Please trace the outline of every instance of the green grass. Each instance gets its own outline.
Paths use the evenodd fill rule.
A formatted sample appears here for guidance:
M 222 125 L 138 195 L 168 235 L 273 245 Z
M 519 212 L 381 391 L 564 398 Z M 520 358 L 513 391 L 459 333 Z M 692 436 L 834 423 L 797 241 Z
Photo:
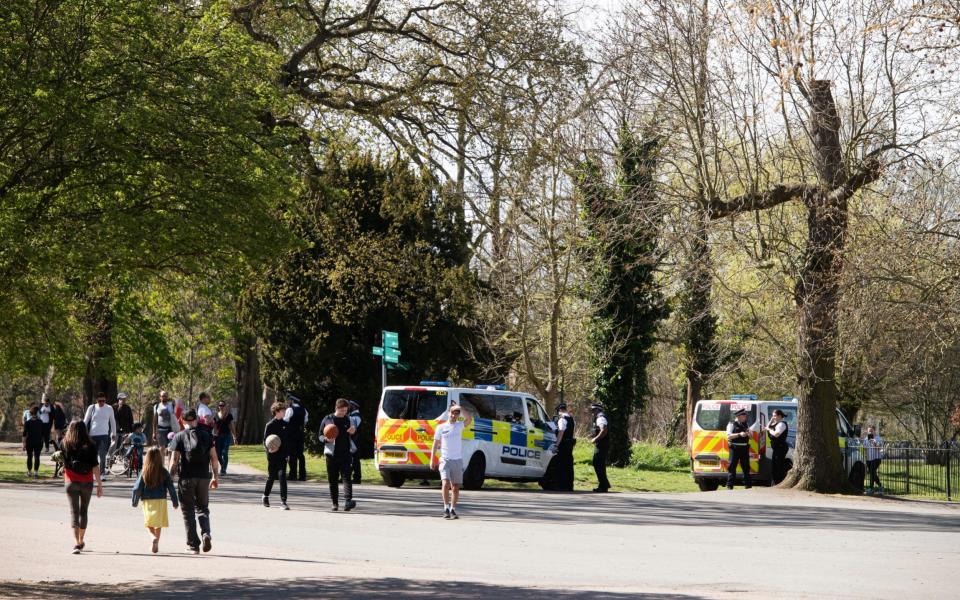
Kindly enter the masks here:
M 0 455 L 0 482 L 21 482 L 34 481 L 33 478 L 28 478 L 26 474 L 26 453 L 13 454 L 5 453 Z M 50 478 L 53 474 L 53 468 L 49 462 L 49 455 L 44 453 L 41 457 L 40 478 Z
M 689 461 L 683 448 L 665 448 L 651 444 L 638 443 L 633 446 L 631 466 L 623 468 L 608 467 L 608 477 L 614 491 L 687 492 L 697 491 L 697 487 L 690 476 Z M 593 448 L 586 440 L 580 440 L 574 450 L 574 464 L 575 490 L 592 490 L 597 484 L 591 463 Z M 230 453 L 230 463 L 237 462 L 266 472 L 267 465 L 264 449 L 259 445 L 231 446 Z M 325 480 L 326 474 L 323 457 L 307 454 L 308 480 Z M 362 459 L 362 479 L 365 484 L 382 484 L 382 480 L 371 459 Z M 512 483 L 487 479 L 484 488 L 497 489 L 540 489 L 536 483 Z
M 909 477 L 904 465 L 904 461 L 892 460 L 881 462 L 878 474 L 885 491 L 885 495 L 894 495 L 906 498 L 947 501 L 948 497 L 946 491 L 946 467 L 941 465 L 928 465 L 920 460 L 911 461 Z M 957 473 L 951 472 L 951 498 L 954 502 L 960 496 L 960 477 Z M 870 481 L 868 472 L 865 483 Z

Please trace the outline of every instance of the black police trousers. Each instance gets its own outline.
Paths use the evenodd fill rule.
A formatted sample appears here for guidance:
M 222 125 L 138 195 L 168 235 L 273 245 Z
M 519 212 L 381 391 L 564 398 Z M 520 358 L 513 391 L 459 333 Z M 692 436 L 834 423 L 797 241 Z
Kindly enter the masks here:
M 609 443 L 595 446 L 592 462 L 598 481 L 597 489 L 605 491 L 611 488 L 606 472 L 608 453 L 609 455 Z
M 728 471 L 728 477 L 726 485 L 727 488 L 732 488 L 735 482 L 737 466 L 740 466 L 744 476 L 744 485 L 748 488 L 752 486 L 752 482 L 750 473 L 749 454 L 749 446 L 746 444 L 739 445 L 735 444 L 729 444 L 730 452 Z
M 306 464 L 304 450 L 304 438 L 302 432 L 290 432 L 288 436 L 287 442 L 290 446 L 289 457 L 289 474 L 288 479 L 295 481 L 305 481 L 307 477 L 306 470 Z

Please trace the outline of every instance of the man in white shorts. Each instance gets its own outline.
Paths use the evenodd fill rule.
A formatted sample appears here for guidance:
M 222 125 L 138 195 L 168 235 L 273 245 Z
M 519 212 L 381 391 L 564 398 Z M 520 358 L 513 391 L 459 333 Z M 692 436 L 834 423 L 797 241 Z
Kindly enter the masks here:
M 442 495 L 444 503 L 444 519 L 457 519 L 456 507 L 463 478 L 464 467 L 462 453 L 462 438 L 464 429 L 472 423 L 473 418 L 471 414 L 461 421 L 462 408 L 458 405 L 451 405 L 448 411 L 449 415 L 448 421 L 437 426 L 431 451 L 430 459 L 432 468 L 439 468 L 442 484 Z M 435 461 L 435 455 L 439 443 L 440 449 L 439 465 Z

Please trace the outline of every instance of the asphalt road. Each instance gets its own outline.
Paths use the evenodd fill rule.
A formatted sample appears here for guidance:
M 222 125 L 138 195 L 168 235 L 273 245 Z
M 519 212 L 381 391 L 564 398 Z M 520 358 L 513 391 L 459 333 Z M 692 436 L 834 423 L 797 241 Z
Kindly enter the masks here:
M 290 512 L 259 506 L 262 477 L 232 474 L 212 497 L 213 552 L 196 556 L 185 555 L 180 512 L 171 512 L 171 528 L 164 531 L 159 555 L 151 555 L 140 510 L 130 507 L 128 481 L 110 481 L 104 498 L 92 501 L 86 553 L 73 557 L 67 500 L 58 481 L 0 485 L 0 597 L 170 598 L 188 592 L 214 599 L 243 597 L 286 600 L 325 597 L 386 598 L 768 598 L 959 598 L 956 569 L 960 564 L 960 509 L 955 506 L 865 498 L 826 497 L 764 489 L 698 494 L 564 494 L 529 491 L 466 492 L 458 521 L 444 521 L 437 488 L 358 486 L 358 510 L 330 513 L 326 488 L 314 483 L 290 484 Z

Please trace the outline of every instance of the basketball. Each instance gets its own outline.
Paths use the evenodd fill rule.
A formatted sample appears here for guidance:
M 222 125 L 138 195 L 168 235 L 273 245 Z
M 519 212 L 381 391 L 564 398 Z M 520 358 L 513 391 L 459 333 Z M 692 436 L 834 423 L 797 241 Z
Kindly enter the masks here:
M 281 441 L 280 437 L 274 434 L 271 434 L 265 439 L 264 444 L 268 452 L 273 453 L 279 450 L 281 445 Z
M 338 427 L 334 424 L 330 423 L 325 426 L 323 432 L 324 437 L 328 440 L 331 441 L 335 440 L 339 434 Z

